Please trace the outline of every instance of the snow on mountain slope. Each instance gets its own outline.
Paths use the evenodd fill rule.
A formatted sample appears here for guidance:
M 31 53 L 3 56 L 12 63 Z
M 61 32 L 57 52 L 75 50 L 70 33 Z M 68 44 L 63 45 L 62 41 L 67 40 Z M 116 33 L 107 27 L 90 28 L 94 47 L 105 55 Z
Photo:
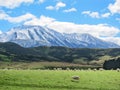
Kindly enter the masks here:
M 84 47 L 91 48 L 112 48 L 119 47 L 119 46 L 113 43 L 107 42 L 92 36 L 93 35 L 88 34 L 84 33 L 86 34 L 78 34 L 75 33 L 71 34 L 66 34 L 66 35 L 68 39 L 68 41 L 70 41 L 72 43 L 76 42 L 74 43 L 78 45 L 83 45 Z
M 65 34 L 57 32 L 46 27 L 36 26 L 21 26 L 13 28 L 11 30 L 5 33 L 0 34 L 0 42 L 13 42 L 18 44 L 24 47 L 29 47 L 46 46 L 62 46 L 74 48 L 118 48 L 119 46 L 113 43 L 103 41 L 103 40 L 97 38 L 92 36 L 89 34 L 79 34 L 75 33 L 71 34 Z

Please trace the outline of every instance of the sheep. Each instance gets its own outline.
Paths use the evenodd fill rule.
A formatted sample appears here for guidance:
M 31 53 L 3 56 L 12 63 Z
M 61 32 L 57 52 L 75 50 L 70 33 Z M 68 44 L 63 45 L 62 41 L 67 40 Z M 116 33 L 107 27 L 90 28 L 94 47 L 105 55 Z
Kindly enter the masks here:
M 93 71 L 97 71 L 97 69 L 93 69 Z
M 55 67 L 53 70 L 57 70 Z
M 111 71 L 115 70 L 113 69 L 112 67 Z
M 69 71 L 70 69 L 71 68 L 67 68 L 65 69 Z
M 4 68 L 4 70 L 10 70 L 8 68 Z
M 103 68 L 99 68 L 100 72 L 101 71 L 105 70 Z
M 91 69 L 92 68 L 88 68 L 89 72 Z
M 78 70 L 76 69 L 75 67 L 74 71 Z
M 72 76 L 72 79 L 75 80 L 79 80 L 81 78 L 78 76 Z
M 83 69 L 80 69 L 80 71 L 83 71 Z
M 57 70 L 62 70 L 62 68 L 57 68 Z
M 118 68 L 117 67 L 117 72 L 120 72 L 120 69 Z

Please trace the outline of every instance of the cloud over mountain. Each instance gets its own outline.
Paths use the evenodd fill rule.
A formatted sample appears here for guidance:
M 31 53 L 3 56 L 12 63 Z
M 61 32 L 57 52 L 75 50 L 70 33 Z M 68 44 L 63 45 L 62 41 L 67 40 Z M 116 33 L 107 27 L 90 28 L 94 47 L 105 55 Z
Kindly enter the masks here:
M 114 36 L 120 32 L 120 30 L 117 28 L 104 24 L 91 25 L 87 24 L 77 24 L 70 22 L 61 22 L 56 20 L 56 19 L 48 17 L 42 15 L 40 18 L 36 18 L 25 22 L 24 24 L 27 25 L 37 25 L 46 26 L 56 30 L 59 32 L 64 33 L 89 33 L 95 36 L 99 36 L 98 37 L 102 36 L 106 37 L 110 36 Z

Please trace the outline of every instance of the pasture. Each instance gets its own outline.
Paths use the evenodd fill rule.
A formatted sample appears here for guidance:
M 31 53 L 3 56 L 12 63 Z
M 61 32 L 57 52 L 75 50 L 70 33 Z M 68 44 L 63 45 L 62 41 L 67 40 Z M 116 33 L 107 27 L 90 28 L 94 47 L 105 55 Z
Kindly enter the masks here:
M 1 68 L 0 73 L 0 90 L 120 90 L 120 72 L 118 72 L 115 70 L 102 71 L 96 70 L 98 71 L 88 70 L 2 70 Z M 72 76 L 78 76 L 80 77 L 79 80 L 73 80 Z

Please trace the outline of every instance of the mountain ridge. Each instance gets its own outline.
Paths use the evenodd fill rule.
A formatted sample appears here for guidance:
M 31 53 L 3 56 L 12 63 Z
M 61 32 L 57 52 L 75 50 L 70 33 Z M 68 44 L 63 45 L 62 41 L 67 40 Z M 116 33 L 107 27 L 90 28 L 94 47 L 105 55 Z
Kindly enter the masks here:
M 15 27 L 13 28 L 9 31 L 5 33 L 0 34 L 0 42 L 13 42 L 18 44 L 23 47 L 30 47 L 47 46 L 60 46 L 74 48 L 119 48 L 120 46 L 116 44 L 109 42 L 104 41 L 89 34 L 83 34 L 73 33 L 71 34 L 61 33 L 46 27 L 36 26 L 22 25 L 24 26 Z

